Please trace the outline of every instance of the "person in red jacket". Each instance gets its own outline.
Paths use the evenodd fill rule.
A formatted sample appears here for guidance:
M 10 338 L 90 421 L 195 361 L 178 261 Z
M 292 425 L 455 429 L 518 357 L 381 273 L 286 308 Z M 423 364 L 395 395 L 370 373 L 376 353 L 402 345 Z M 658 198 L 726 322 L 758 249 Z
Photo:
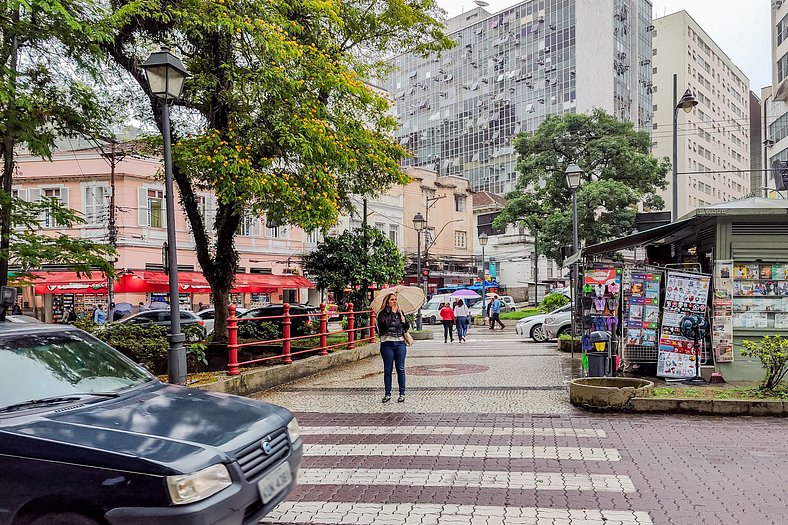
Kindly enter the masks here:
M 441 303 L 440 314 L 444 328 L 444 342 L 447 343 L 450 339 L 453 343 L 453 328 L 455 321 L 455 315 L 450 303 Z

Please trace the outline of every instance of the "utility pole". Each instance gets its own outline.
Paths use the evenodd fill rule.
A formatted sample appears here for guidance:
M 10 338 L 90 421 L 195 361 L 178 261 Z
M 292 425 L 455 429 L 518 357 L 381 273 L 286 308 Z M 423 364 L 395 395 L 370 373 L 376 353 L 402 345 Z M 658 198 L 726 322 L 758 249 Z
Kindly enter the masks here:
M 126 153 L 123 151 L 118 151 L 118 142 L 114 137 L 106 138 L 94 139 L 95 146 L 99 150 L 102 157 L 110 167 L 110 199 L 109 204 L 108 235 L 109 245 L 115 250 L 117 249 L 118 231 L 117 227 L 116 204 L 115 175 L 117 166 L 125 157 Z M 109 311 L 109 307 L 114 301 L 114 279 L 109 276 L 107 280 L 108 300 L 108 316 L 112 317 L 112 312 Z M 106 148 L 99 140 L 110 143 L 109 152 Z

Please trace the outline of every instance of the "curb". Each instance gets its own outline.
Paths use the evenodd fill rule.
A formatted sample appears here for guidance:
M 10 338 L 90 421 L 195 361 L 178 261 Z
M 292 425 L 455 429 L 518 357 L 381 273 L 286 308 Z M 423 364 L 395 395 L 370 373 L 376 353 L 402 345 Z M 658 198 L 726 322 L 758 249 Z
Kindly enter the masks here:
M 629 411 L 637 413 L 676 413 L 700 415 L 733 416 L 759 416 L 788 417 L 788 402 L 784 401 L 725 400 L 703 400 L 688 398 L 644 398 L 639 397 L 631 399 Z
M 225 376 L 217 381 L 195 387 L 206 391 L 232 394 L 244 396 L 286 383 L 324 371 L 334 367 L 358 361 L 379 353 L 379 343 L 372 343 L 359 348 L 339 351 L 323 356 L 316 355 L 296 361 L 287 365 L 277 365 L 266 368 L 244 372 L 237 376 Z

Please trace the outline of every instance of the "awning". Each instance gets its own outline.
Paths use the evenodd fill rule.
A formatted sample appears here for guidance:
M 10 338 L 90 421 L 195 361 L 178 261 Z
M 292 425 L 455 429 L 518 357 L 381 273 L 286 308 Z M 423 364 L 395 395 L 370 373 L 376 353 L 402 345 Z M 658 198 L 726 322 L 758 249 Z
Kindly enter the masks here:
M 123 275 L 115 288 L 115 292 L 120 293 L 141 293 L 158 292 L 165 293 L 169 291 L 169 279 L 168 275 L 160 271 L 135 271 L 132 273 Z M 184 293 L 210 293 L 210 287 L 203 275 L 197 272 L 189 272 L 179 271 L 178 276 L 179 292 Z
M 92 272 L 91 278 L 84 275 L 79 275 L 75 272 L 32 272 L 36 279 L 30 279 L 35 288 L 35 294 L 39 295 L 50 294 L 56 295 L 73 293 L 102 294 L 107 294 L 107 278 L 101 271 Z
M 317 287 L 310 281 L 302 276 L 286 274 L 287 275 L 261 274 L 236 274 L 235 287 L 240 291 L 254 293 L 269 293 L 282 288 L 296 289 L 299 288 L 308 288 L 313 289 Z
M 673 222 L 668 224 L 601 243 L 585 247 L 581 251 L 582 255 L 592 255 L 617 251 L 647 244 L 663 239 L 685 227 L 690 223 L 696 220 L 695 216 Z M 567 265 L 569 259 L 563 264 Z

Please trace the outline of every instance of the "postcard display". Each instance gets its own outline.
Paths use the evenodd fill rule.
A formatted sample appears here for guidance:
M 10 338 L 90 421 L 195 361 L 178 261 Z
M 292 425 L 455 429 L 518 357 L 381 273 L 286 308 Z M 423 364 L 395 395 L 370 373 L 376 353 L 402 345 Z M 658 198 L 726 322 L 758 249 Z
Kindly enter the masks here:
M 621 293 L 622 272 L 621 268 L 607 267 L 585 269 L 583 281 L 583 292 L 581 301 L 583 318 L 583 351 L 589 351 L 591 345 L 588 337 L 592 331 L 610 331 L 614 340 L 618 328 L 619 322 L 618 310 Z
M 733 266 L 733 300 L 732 325 L 734 329 L 744 329 L 768 331 L 784 331 L 788 329 L 788 264 L 742 263 L 736 262 Z
M 663 275 L 659 272 L 625 268 L 623 294 L 624 292 L 625 308 L 623 313 L 624 323 L 625 347 L 624 356 L 626 360 L 636 362 L 657 362 L 657 354 L 660 314 L 660 298 Z
M 730 260 L 719 260 L 715 262 L 714 279 L 712 336 L 712 343 L 714 351 L 715 361 L 719 363 L 733 362 L 733 288 L 734 262 Z
M 709 275 L 668 270 L 666 278 L 666 289 L 660 338 L 657 368 L 657 376 L 674 378 L 691 377 L 695 376 L 695 351 L 693 347 L 693 341 L 682 336 L 679 327 L 681 319 L 688 314 L 697 314 L 706 315 L 710 280 Z

